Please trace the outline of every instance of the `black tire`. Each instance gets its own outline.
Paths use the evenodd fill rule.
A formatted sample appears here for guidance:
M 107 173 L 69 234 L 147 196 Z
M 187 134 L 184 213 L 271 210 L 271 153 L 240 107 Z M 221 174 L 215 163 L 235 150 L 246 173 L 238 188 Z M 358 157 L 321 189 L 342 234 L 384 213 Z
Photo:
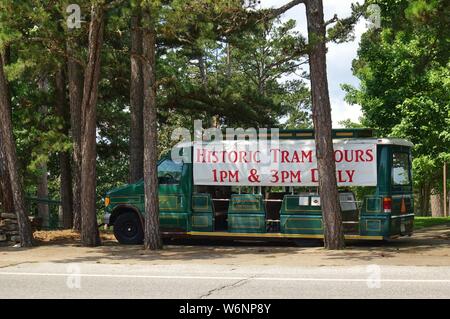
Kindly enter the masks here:
M 144 234 L 141 222 L 139 218 L 135 213 L 129 212 L 124 212 L 118 216 L 114 223 L 114 234 L 119 243 L 122 244 L 130 245 L 143 244 Z

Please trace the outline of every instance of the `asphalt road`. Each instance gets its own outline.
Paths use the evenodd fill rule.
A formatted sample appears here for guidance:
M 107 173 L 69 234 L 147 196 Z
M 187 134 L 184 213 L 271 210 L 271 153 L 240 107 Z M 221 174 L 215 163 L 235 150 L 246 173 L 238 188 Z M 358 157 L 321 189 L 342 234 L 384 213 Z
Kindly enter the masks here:
M 0 268 L 0 298 L 164 298 L 345 298 L 450 298 L 450 267 L 379 266 L 375 265 L 351 267 L 284 267 L 262 266 L 254 267 L 248 266 L 242 267 L 219 265 L 145 265 L 74 263 L 27 263 Z

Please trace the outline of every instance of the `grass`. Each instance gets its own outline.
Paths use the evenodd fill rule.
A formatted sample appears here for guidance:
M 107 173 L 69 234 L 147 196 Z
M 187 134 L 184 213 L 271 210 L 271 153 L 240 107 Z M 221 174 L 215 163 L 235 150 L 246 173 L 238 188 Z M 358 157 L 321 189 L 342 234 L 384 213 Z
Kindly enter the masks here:
M 416 216 L 414 219 L 414 228 L 417 229 L 439 225 L 444 225 L 446 224 L 450 226 L 450 217 L 422 217 Z

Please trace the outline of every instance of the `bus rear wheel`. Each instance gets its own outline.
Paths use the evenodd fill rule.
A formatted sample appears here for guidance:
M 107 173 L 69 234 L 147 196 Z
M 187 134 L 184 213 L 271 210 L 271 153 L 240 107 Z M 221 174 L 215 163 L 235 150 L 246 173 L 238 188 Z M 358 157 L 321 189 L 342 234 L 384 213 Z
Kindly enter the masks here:
M 114 223 L 114 234 L 116 238 L 120 244 L 125 244 L 129 245 L 138 244 L 142 244 L 144 238 L 144 234 L 141 223 L 138 217 L 134 213 L 130 212 L 126 212 L 119 215 Z

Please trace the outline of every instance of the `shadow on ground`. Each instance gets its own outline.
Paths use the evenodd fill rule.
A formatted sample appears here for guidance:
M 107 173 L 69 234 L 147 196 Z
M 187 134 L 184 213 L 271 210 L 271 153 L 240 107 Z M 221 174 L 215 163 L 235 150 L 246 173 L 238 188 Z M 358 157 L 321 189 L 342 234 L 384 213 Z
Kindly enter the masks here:
M 26 249 L 22 248 L 6 247 L 2 248 L 1 252 L 31 252 L 39 250 L 39 254 L 47 252 L 46 261 L 53 262 L 69 263 L 73 262 L 120 263 L 126 261 L 165 262 L 211 260 L 211 262 L 227 259 L 227 262 L 249 263 L 253 260 L 258 259 L 261 265 L 270 264 L 276 260 L 280 263 L 294 256 L 307 261 L 308 258 L 318 258 L 325 263 L 345 261 L 371 262 L 375 260 L 396 258 L 407 255 L 436 255 L 436 251 L 441 251 L 442 256 L 449 257 L 450 247 L 450 227 L 438 226 L 420 230 L 412 236 L 388 241 L 348 241 L 345 250 L 337 251 L 328 251 L 324 249 L 322 241 L 318 240 L 273 241 L 235 240 L 185 239 L 164 240 L 164 250 L 145 252 L 140 245 L 129 246 L 119 245 L 110 233 L 102 234 L 103 245 L 99 247 L 87 248 L 81 246 L 78 235 L 73 233 L 68 235 L 63 232 L 59 234 L 53 234 L 49 237 L 44 233 L 38 241 L 39 246 Z

